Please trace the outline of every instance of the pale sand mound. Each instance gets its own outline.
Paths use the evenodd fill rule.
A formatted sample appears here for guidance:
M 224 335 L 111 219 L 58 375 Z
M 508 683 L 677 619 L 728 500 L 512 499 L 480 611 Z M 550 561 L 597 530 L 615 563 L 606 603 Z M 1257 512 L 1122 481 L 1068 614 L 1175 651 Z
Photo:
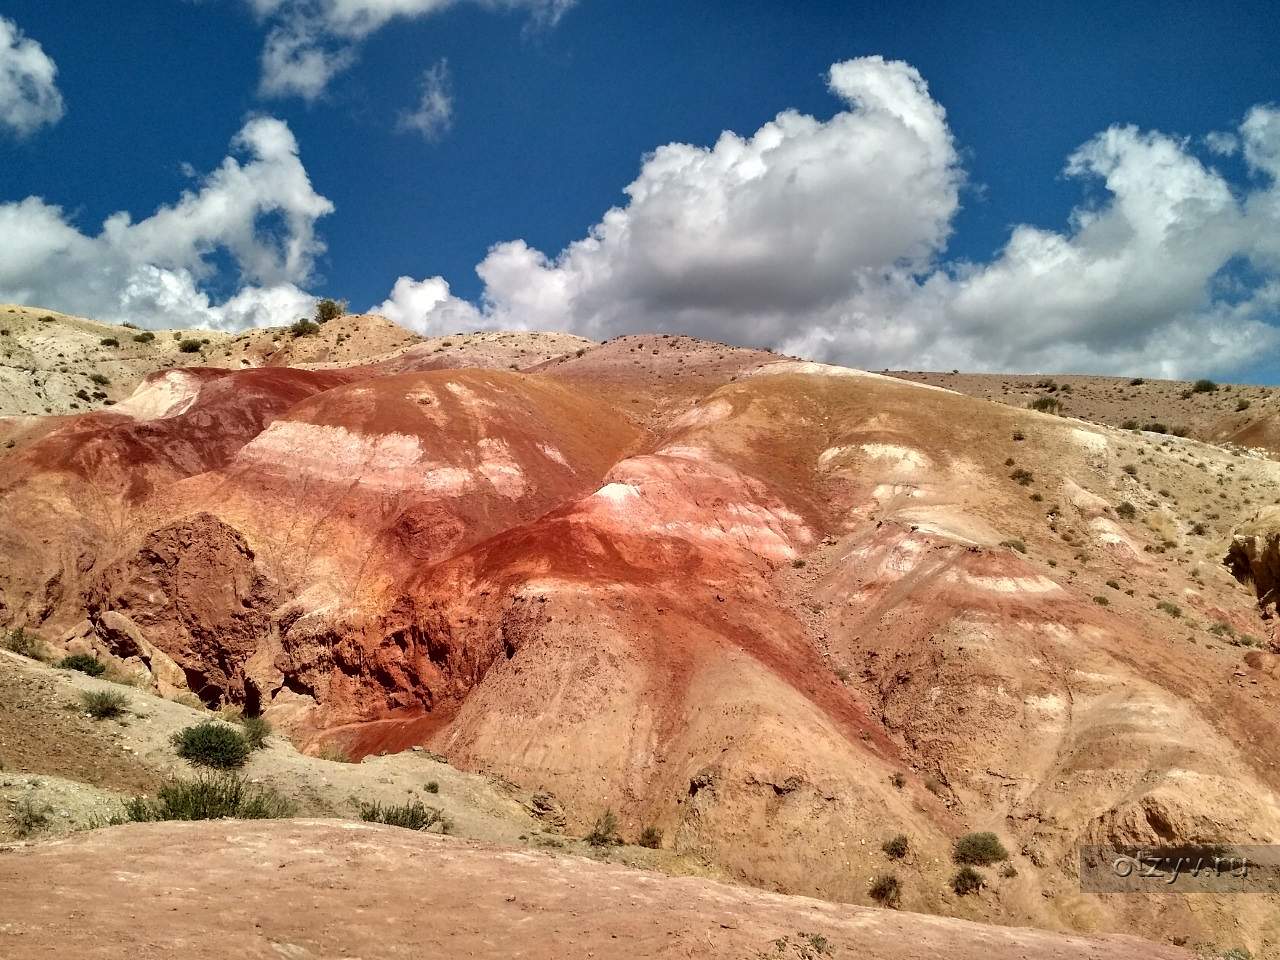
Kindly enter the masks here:
M 0 955 L 9 958 L 169 958 L 338 958 L 438 957 L 633 960 L 662 957 L 736 960 L 763 955 L 900 960 L 1026 960 L 1190 958 L 1187 952 L 1125 937 L 1093 939 L 821 902 L 687 878 L 672 878 L 588 860 L 512 850 L 393 828 L 335 821 L 160 823 L 113 828 L 0 854 Z M 820 952 L 801 952 L 816 936 L 827 940 Z M 774 941 L 787 936 L 791 945 L 778 953 Z

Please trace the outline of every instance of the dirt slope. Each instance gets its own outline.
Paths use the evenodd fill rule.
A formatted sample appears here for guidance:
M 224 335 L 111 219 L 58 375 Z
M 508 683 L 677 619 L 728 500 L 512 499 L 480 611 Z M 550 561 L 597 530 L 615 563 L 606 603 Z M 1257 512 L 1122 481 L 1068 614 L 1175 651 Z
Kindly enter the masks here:
M 889 869 L 901 879 L 905 909 L 1060 930 L 1126 932 L 1218 950 L 1244 945 L 1261 956 L 1280 945 L 1280 904 L 1273 897 L 1093 897 L 1078 891 L 1074 854 L 1080 842 L 1271 842 L 1280 836 L 1280 681 L 1270 619 L 1222 561 L 1235 533 L 1276 499 L 1280 462 L 1186 437 L 1135 432 L 986 401 L 953 390 L 680 337 L 633 336 L 593 345 L 570 338 L 482 335 L 345 362 L 159 372 L 110 412 L 23 421 L 0 458 L 1 623 L 31 627 L 59 648 L 90 650 L 171 697 L 188 688 L 210 703 L 261 709 L 310 753 L 334 746 L 368 755 L 425 745 L 460 765 L 557 798 L 570 831 L 582 833 L 606 807 L 618 811 L 626 836 L 655 825 L 672 851 L 764 888 L 867 904 L 869 878 Z M 1012 871 L 988 870 L 980 894 L 953 893 L 951 843 L 968 830 L 995 830 L 1010 849 Z M 908 835 L 910 855 L 894 863 L 881 847 L 895 833 Z
M 579 859 L 541 855 L 367 825 L 314 821 L 131 825 L 1 854 L 5 868 L 0 874 L 0 951 L 9 958 L 162 958 L 180 954 L 188 959 L 439 956 L 539 960 L 568 957 L 628 960 L 647 958 L 777 958 L 919 960 L 943 956 L 958 960 L 1177 960 L 1190 953 L 1126 938 L 1090 939 L 828 904 L 693 879 L 674 879 Z M 37 900 L 27 894 L 37 886 L 45 893 Z

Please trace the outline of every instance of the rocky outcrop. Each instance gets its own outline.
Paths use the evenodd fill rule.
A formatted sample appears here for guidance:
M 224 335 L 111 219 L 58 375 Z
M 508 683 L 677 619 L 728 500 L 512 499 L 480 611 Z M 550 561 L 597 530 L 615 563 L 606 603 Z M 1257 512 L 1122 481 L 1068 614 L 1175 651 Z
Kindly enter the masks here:
M 148 665 L 159 686 L 177 686 L 181 681 L 208 703 L 235 702 L 255 706 L 261 692 L 247 677 L 245 666 L 272 633 L 272 612 L 279 602 L 276 589 L 257 562 L 252 548 L 237 530 L 208 513 L 200 513 L 151 532 L 136 553 L 108 567 L 91 588 L 85 602 L 90 622 L 111 653 L 123 659 L 136 657 Z
M 1265 616 L 1280 600 L 1280 508 L 1273 507 L 1259 513 L 1235 532 L 1224 562 L 1238 581 L 1253 586 L 1260 606 Z

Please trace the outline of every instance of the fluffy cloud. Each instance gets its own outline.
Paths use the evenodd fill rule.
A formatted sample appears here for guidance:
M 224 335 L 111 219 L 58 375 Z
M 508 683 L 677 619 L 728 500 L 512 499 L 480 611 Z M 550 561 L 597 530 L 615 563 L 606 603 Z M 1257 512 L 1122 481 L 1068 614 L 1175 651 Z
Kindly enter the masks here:
M 53 125 L 64 115 L 64 101 L 56 85 L 57 67 L 38 42 L 26 37 L 13 21 L 0 16 L 0 127 L 6 127 L 18 137 L 28 136 L 44 125 Z
M 356 59 L 359 42 L 396 18 L 426 17 L 443 11 L 464 0 L 246 0 L 259 18 L 270 25 L 261 60 L 262 72 L 260 91 L 268 97 L 298 96 L 312 101 L 322 94 L 333 77 L 347 69 Z M 553 25 L 577 0 L 468 0 L 486 9 L 526 11 L 536 24 Z
M 586 236 L 552 258 L 520 241 L 497 244 L 476 269 L 485 284 L 479 314 L 484 325 L 569 330 L 597 338 L 640 329 L 681 331 L 867 367 L 1085 370 L 1173 375 L 1230 370 L 1280 343 L 1276 328 L 1280 262 L 1280 111 L 1257 106 L 1234 135 L 1215 138 L 1215 150 L 1236 141 L 1255 177 L 1252 189 L 1240 189 L 1195 156 L 1190 141 L 1130 127 L 1111 127 L 1078 149 L 1066 162 L 1065 176 L 1106 189 L 1105 202 L 1077 207 L 1062 232 L 1017 225 L 1001 253 L 988 265 L 942 261 L 964 178 L 946 118 L 919 74 L 907 64 L 869 57 L 833 65 L 828 87 L 848 108 L 825 121 L 787 110 L 746 138 L 726 132 L 712 148 L 670 143 L 647 156 L 623 206 L 610 209 Z M 434 329 L 433 310 L 459 311 L 456 300 L 444 297 L 415 323 Z
M 308 310 L 314 299 L 297 287 L 309 279 L 315 258 L 325 249 L 315 232 L 315 221 L 333 211 L 332 203 L 314 191 L 298 155 L 298 146 L 286 123 L 269 117 L 250 120 L 233 139 L 232 150 L 245 156 L 245 163 L 231 156 L 178 201 L 135 223 L 125 212 L 110 215 L 95 236 L 81 232 L 59 208 L 35 197 L 0 205 L 0 300 L 36 304 L 116 322 L 127 320 L 145 326 L 206 326 L 228 328 L 289 322 Z M 212 256 L 220 250 L 237 265 L 240 290 L 224 303 L 215 304 L 202 287 L 219 278 Z
M 452 124 L 453 110 L 453 101 L 447 60 L 441 59 L 424 73 L 419 103 L 415 109 L 402 114 L 399 123 L 400 129 L 420 132 L 428 141 L 435 141 L 448 131 Z

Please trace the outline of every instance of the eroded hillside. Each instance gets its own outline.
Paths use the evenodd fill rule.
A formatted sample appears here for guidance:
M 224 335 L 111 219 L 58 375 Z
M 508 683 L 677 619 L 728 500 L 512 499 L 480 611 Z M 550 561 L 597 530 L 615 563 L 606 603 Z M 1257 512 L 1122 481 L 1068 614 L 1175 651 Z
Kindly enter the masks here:
M 1263 957 L 1280 943 L 1280 905 L 1273 897 L 1085 896 L 1075 878 L 1077 845 L 1088 842 L 1274 842 L 1280 835 L 1276 652 L 1256 594 L 1223 563 L 1237 530 L 1276 499 L 1280 462 L 1186 437 L 1119 429 L 907 381 L 679 337 L 633 336 L 598 345 L 574 338 L 492 334 L 395 349 L 351 363 L 167 369 L 147 375 L 130 398 L 90 414 L 0 421 L 8 445 L 0 462 L 0 621 L 138 673 L 158 692 L 260 709 L 307 751 L 392 752 L 419 745 L 563 804 L 569 829 L 583 831 L 604 808 L 616 809 L 629 836 L 654 825 L 672 850 L 764 888 L 865 905 L 870 878 L 892 869 L 906 910 L 1060 930 L 1123 933 L 1216 950 L 1244 945 Z M 951 842 L 971 829 L 998 832 L 1013 857 L 970 896 L 953 891 Z M 881 845 L 900 833 L 910 852 L 891 862 Z

